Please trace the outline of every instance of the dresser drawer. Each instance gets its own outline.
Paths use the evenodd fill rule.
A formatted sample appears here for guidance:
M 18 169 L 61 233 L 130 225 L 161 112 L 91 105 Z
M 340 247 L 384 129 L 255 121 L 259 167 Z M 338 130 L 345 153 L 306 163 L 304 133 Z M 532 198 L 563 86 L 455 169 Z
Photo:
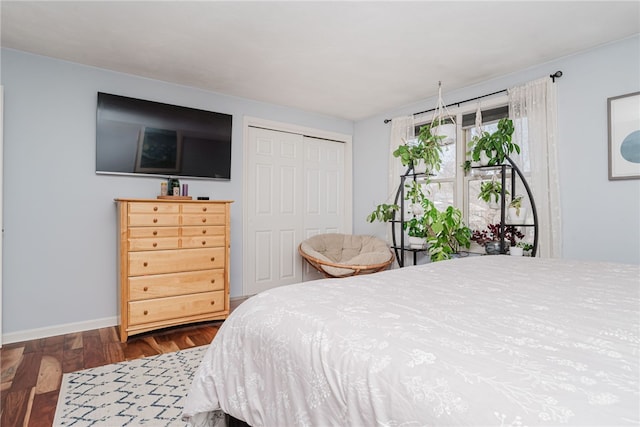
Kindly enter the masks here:
M 226 220 L 224 214 L 209 213 L 195 214 L 190 214 L 182 213 L 182 225 L 189 226 L 194 226 L 198 225 L 202 226 L 209 225 L 224 225 Z
M 181 238 L 181 248 L 196 248 L 219 247 L 224 246 L 225 240 L 225 236 L 204 236 L 192 237 L 186 236 Z
M 224 269 L 217 269 L 213 270 L 209 270 L 146 276 L 129 277 L 129 296 L 130 300 L 138 300 L 190 294 L 224 289 Z
M 226 250 L 223 246 L 214 248 L 192 249 L 165 250 L 138 252 L 128 252 L 129 276 L 136 276 L 189 271 L 205 270 L 225 267 L 225 256 Z
M 183 317 L 186 315 L 192 316 L 222 311 L 226 308 L 224 302 L 225 294 L 223 290 L 217 291 L 155 299 L 129 302 L 129 324 L 134 325 L 174 319 Z
M 179 214 L 129 214 L 128 218 L 128 222 L 129 226 L 133 227 L 154 226 L 175 226 L 179 225 L 180 220 Z
M 171 203 L 151 202 L 152 203 L 144 202 L 145 203 L 129 202 L 128 205 L 128 212 L 131 213 L 174 213 L 176 214 L 180 212 L 180 204 L 175 203 Z
M 222 226 L 186 226 L 182 228 L 182 236 L 224 236 L 226 231 L 226 227 Z
M 132 227 L 128 229 L 129 238 L 144 238 L 167 237 L 175 237 L 179 236 L 180 227 Z
M 208 203 L 185 203 L 182 207 L 182 214 L 225 214 L 226 208 L 224 204 Z
M 129 239 L 129 250 L 132 251 L 160 250 L 169 249 L 175 249 L 179 248 L 179 237 L 163 237 L 161 238 L 139 238 Z

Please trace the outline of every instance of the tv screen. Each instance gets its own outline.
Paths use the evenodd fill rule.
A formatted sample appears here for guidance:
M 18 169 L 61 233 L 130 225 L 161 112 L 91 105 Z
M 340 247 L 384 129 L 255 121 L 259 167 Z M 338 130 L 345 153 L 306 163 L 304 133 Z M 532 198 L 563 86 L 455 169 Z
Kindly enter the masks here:
M 138 174 L 230 180 L 232 119 L 231 115 L 98 92 L 97 98 L 96 149 L 96 173 L 117 174 Z

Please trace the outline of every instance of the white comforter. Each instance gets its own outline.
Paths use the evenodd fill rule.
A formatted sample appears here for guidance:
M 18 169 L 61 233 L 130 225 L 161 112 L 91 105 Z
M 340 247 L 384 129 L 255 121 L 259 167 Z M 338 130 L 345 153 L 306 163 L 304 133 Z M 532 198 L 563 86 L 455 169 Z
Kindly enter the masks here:
M 429 426 L 640 425 L 640 347 L 640 266 L 501 256 L 486 256 L 459 259 L 344 279 L 329 279 L 283 287 L 256 295 L 241 305 L 223 324 L 210 347 L 195 378 L 183 412 L 193 425 L 203 425 L 209 411 L 221 410 L 254 426 Z

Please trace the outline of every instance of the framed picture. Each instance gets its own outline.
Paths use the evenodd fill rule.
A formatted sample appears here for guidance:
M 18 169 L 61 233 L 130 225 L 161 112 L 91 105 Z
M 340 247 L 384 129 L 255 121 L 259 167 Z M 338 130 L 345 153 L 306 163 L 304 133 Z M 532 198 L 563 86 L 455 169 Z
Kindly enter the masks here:
M 629 94 L 608 98 L 608 120 L 609 170 L 609 180 L 640 179 L 640 91 Z
M 181 152 L 182 139 L 180 131 L 170 130 L 148 127 L 142 127 L 139 134 L 136 161 L 135 172 L 175 174 L 180 172 Z

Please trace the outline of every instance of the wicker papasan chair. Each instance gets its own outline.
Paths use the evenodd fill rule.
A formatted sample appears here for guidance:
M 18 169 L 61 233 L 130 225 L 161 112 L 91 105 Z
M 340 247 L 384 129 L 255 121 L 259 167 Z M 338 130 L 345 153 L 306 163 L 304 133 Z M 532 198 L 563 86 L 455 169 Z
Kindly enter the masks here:
M 394 256 L 386 242 L 374 236 L 331 233 L 317 235 L 303 241 L 298 248 L 300 255 L 312 266 L 326 277 L 335 278 L 379 272 L 386 269 L 394 260 Z

